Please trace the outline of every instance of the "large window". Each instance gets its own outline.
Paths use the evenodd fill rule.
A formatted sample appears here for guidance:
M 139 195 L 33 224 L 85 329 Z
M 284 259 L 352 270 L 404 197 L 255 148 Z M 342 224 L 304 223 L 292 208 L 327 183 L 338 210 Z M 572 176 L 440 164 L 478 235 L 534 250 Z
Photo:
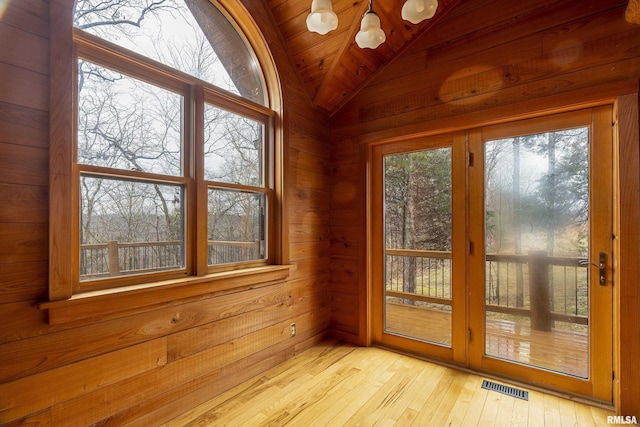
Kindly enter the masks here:
M 59 42 L 59 52 L 67 53 L 73 64 L 65 66 L 73 96 L 56 99 L 56 93 L 64 93 L 65 78 L 52 83 L 52 115 L 68 112 L 71 131 L 57 125 L 52 127 L 51 299 L 66 299 L 73 293 L 119 287 L 263 266 L 277 262 L 274 225 L 276 216 L 274 112 L 269 107 L 265 81 L 253 50 L 223 11 L 208 0 L 78 0 L 66 6 L 73 18 L 70 43 Z

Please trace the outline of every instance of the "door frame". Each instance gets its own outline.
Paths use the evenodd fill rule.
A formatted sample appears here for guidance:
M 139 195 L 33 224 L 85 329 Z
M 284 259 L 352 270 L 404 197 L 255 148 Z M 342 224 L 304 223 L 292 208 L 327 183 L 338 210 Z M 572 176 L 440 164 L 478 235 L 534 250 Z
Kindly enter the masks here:
M 560 374 L 550 374 L 539 368 L 527 368 L 515 363 L 509 363 L 512 367 L 505 370 L 490 358 L 479 356 L 473 345 L 473 338 L 485 333 L 469 326 L 479 316 L 464 297 L 464 309 L 457 312 L 465 315 L 465 319 L 456 321 L 461 333 L 452 332 L 452 348 L 450 352 L 437 350 L 425 357 L 444 361 L 492 374 L 546 388 L 593 399 L 612 404 L 613 382 L 611 370 L 595 374 L 589 373 L 595 384 L 604 384 L 604 392 L 594 392 L 599 386 L 594 387 L 587 381 Z M 399 144 L 417 144 L 444 135 L 432 132 L 419 137 L 395 138 L 367 144 L 367 236 L 369 243 L 367 251 L 367 323 L 365 345 L 380 345 L 415 353 L 425 358 L 424 345 L 413 345 L 405 346 L 402 337 L 382 340 L 380 321 L 381 296 L 376 294 L 375 278 L 383 277 L 383 264 L 380 255 L 384 256 L 383 243 L 373 230 L 382 230 L 382 193 L 380 189 L 381 171 L 381 153 L 389 154 L 384 147 Z M 464 211 L 465 231 L 454 233 L 453 240 L 462 239 L 465 250 L 460 256 L 465 258 L 463 265 L 473 266 L 470 254 L 483 246 L 484 238 L 478 239 L 478 229 L 474 233 L 469 225 L 478 218 L 471 218 L 471 201 L 469 197 L 469 181 L 477 179 L 478 172 L 467 166 L 477 155 L 472 147 L 481 136 L 481 129 L 534 120 L 545 122 L 547 130 L 552 130 L 548 125 L 556 121 L 566 122 L 564 115 L 581 114 L 588 111 L 603 124 L 592 129 L 592 137 L 606 140 L 612 160 L 610 170 L 616 170 L 613 164 L 612 104 L 604 103 L 596 106 L 585 106 L 586 109 L 540 115 L 530 115 L 531 119 L 504 121 L 497 125 L 470 127 L 446 134 L 454 136 L 456 143 L 465 145 L 464 155 L 453 155 L 452 169 L 456 163 L 464 165 L 462 174 L 465 185 L 464 199 L 454 199 L 454 211 Z M 477 268 L 464 268 L 464 287 L 458 287 L 459 291 L 470 295 L 469 300 L 480 297 L 470 287 L 470 276 L 478 273 Z M 614 330 L 613 308 L 613 300 L 609 299 L 604 315 L 611 319 L 608 328 Z M 610 333 L 609 358 L 605 363 L 613 368 L 613 338 Z M 608 264 L 608 281 L 613 279 L 612 260 Z M 614 204 L 612 199 L 608 208 L 613 216 Z M 594 339 L 590 339 L 590 352 L 594 351 Z M 612 253 L 613 242 L 610 238 L 610 248 L 607 252 Z M 611 173 L 609 180 L 613 182 L 615 175 Z M 591 250 L 591 261 L 596 250 Z M 606 232 L 611 238 L 611 229 Z M 590 369 L 596 364 L 590 362 Z M 591 270 L 590 275 L 598 274 Z M 484 214 L 480 221 L 484 222 Z

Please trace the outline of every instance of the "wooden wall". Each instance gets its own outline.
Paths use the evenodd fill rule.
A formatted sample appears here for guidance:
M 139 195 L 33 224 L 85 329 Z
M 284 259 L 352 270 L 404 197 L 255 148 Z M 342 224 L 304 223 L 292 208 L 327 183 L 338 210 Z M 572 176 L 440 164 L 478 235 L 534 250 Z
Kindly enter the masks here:
M 381 71 L 332 118 L 332 189 L 331 196 L 332 328 L 334 335 L 356 343 L 367 343 L 366 248 L 366 209 L 367 143 L 472 127 L 525 116 L 529 114 L 568 108 L 637 93 L 640 76 L 640 26 L 627 23 L 624 19 L 626 0 L 469 0 L 461 2 L 433 28 L 415 40 L 405 52 Z M 632 299 L 626 302 L 636 310 L 619 314 L 625 323 L 627 344 L 622 351 L 629 364 L 640 359 L 637 349 L 640 338 L 636 322 L 640 305 L 638 277 L 629 275 L 624 284 Z M 640 412 L 640 375 L 627 367 L 621 374 L 627 387 L 625 409 L 627 415 Z M 638 246 L 637 227 L 629 228 L 633 233 L 621 236 Z M 622 214 L 638 219 L 640 212 L 630 211 Z M 636 349 L 632 357 L 627 354 L 628 349 Z M 635 251 L 635 264 L 640 263 Z
M 45 312 L 35 307 L 35 302 L 47 300 L 48 261 L 49 19 L 48 0 L 9 0 L 7 10 L 0 12 L 0 424 L 61 425 L 120 424 L 156 425 L 279 363 L 323 337 L 329 329 L 329 243 L 328 228 L 329 190 L 328 117 L 310 108 L 310 102 L 273 29 L 270 14 L 258 0 L 245 0 L 269 43 L 282 81 L 285 116 L 285 227 L 288 243 L 284 249 L 293 267 L 288 281 L 183 301 L 151 311 L 89 324 L 48 325 Z M 297 322 L 297 337 L 289 338 L 289 322 Z

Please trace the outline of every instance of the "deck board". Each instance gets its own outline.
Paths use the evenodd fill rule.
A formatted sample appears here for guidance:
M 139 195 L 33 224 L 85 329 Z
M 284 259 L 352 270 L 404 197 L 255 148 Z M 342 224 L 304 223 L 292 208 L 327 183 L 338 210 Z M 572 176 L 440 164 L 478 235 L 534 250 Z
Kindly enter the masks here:
M 584 378 L 588 376 L 588 334 L 555 329 L 549 332 L 532 330 L 526 322 L 516 322 L 488 317 L 486 324 L 486 354 L 491 356 L 561 372 Z M 451 312 L 424 307 L 393 303 L 387 303 L 386 316 L 386 331 L 403 335 L 415 337 L 447 345 L 451 344 Z

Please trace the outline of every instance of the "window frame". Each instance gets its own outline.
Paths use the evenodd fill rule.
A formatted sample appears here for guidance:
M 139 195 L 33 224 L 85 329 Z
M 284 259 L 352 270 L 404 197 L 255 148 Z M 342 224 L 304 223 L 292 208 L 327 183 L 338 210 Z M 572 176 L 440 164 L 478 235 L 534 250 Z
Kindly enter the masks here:
M 172 288 L 185 284 L 201 284 L 203 279 L 216 280 L 220 289 L 236 287 L 246 282 L 247 275 L 289 271 L 278 267 L 283 261 L 282 228 L 282 138 L 281 115 L 271 108 L 280 106 L 278 85 L 272 90 L 277 77 L 264 40 L 258 40 L 256 51 L 243 33 L 249 24 L 244 21 L 242 27 L 218 4 L 212 4 L 223 12 L 255 55 L 263 71 L 265 92 L 270 106 L 264 106 L 226 91 L 189 75 L 73 27 L 73 0 L 51 0 L 51 46 L 50 183 L 49 302 L 40 305 L 51 312 L 56 302 L 81 297 L 154 289 L 168 285 Z M 115 175 L 107 168 L 77 164 L 77 62 L 81 58 L 178 94 L 184 97 L 183 138 L 183 175 L 167 180 L 165 176 L 127 171 Z M 144 181 L 152 180 L 184 185 L 186 197 L 185 208 L 185 268 L 146 274 L 135 274 L 81 282 L 79 265 L 80 253 L 80 177 L 83 173 L 93 176 L 112 176 Z M 267 256 L 262 260 L 207 266 L 207 190 L 210 184 L 204 178 L 203 142 L 204 138 L 204 102 L 263 123 L 264 127 L 265 170 L 264 185 L 260 190 L 268 197 L 265 225 Z M 259 34 L 253 25 L 252 36 Z M 234 192 L 242 188 L 231 185 Z M 273 280 L 272 274 L 264 277 Z M 276 273 L 277 278 L 286 273 Z

